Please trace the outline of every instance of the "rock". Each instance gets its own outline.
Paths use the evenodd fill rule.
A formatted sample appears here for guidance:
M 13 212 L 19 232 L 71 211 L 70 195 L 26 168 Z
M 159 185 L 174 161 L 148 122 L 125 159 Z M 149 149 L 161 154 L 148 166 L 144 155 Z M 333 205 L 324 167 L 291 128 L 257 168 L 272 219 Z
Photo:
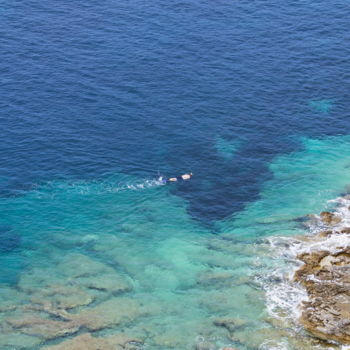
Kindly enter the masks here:
M 154 336 L 152 340 L 156 344 L 157 348 L 163 349 L 167 349 L 171 348 L 176 349 L 182 349 L 183 347 L 183 338 L 178 336 L 180 335 L 175 332 L 177 331 L 166 331 L 161 334 Z
M 26 294 L 19 291 L 17 289 L 4 284 L 0 284 L 0 312 L 5 312 L 17 309 L 18 307 L 28 300 L 28 298 Z
M 20 334 L 19 332 L 4 332 L 2 328 L 1 330 L 0 339 L 0 348 L 3 349 L 24 349 L 33 348 L 39 345 L 42 341 L 39 337 L 36 337 L 24 334 Z
M 302 315 L 300 320 L 306 330 L 316 337 L 323 340 L 327 341 L 331 340 L 346 344 L 350 344 L 350 247 L 346 247 L 336 253 L 332 253 L 325 251 L 317 251 L 299 255 L 299 257 L 305 264 L 298 269 L 295 274 L 294 279 L 305 287 L 309 298 L 302 304 Z
M 328 255 L 328 251 L 316 251 L 318 252 L 308 253 L 304 253 L 297 256 L 297 258 L 304 262 L 305 264 L 295 272 L 294 279 L 295 281 L 299 281 L 303 280 L 303 281 L 307 282 L 307 276 L 308 276 L 313 273 L 316 269 L 320 269 L 319 264 L 319 263 L 324 257 Z
M 341 218 L 330 212 L 324 211 L 320 213 L 320 215 L 322 222 L 326 224 L 326 225 L 333 226 L 341 222 L 342 220 Z
M 230 333 L 233 332 L 238 329 L 247 326 L 247 321 L 241 319 L 225 318 L 222 318 L 214 320 L 214 325 L 219 327 L 223 327 L 227 329 Z
M 28 294 L 32 294 L 45 289 L 52 285 L 57 285 L 61 280 L 63 283 L 63 276 L 59 275 L 59 271 L 47 268 L 33 268 L 22 273 L 18 282 L 18 286 L 19 290 Z
M 317 222 L 317 218 L 316 215 L 312 214 L 307 214 L 307 215 L 299 217 L 293 219 L 293 221 L 297 222 L 306 227 L 311 227 L 309 226 L 313 225 Z
M 210 342 L 206 341 L 201 341 L 197 343 L 195 347 L 196 349 L 197 350 L 216 350 L 216 348 L 214 344 Z
M 82 254 L 69 254 L 56 266 L 48 268 L 35 268 L 22 274 L 18 284 L 18 288 L 28 294 L 32 295 L 31 299 L 32 303 L 41 304 L 51 304 L 52 308 L 71 309 L 81 306 L 87 305 L 94 301 L 96 297 L 106 298 L 106 294 L 122 293 L 132 290 L 129 282 L 111 267 Z
M 20 319 L 6 319 L 7 323 L 11 325 L 15 329 L 19 329 L 22 333 L 30 335 L 38 336 L 44 339 L 51 339 L 67 335 L 73 334 L 79 330 L 79 326 L 74 322 L 69 321 L 67 322 L 53 320 L 36 316 L 30 316 L 25 316 Z
M 325 230 L 327 231 L 322 231 L 317 234 L 317 237 L 320 238 L 325 238 L 333 234 L 333 231 L 331 230 Z
M 245 330 L 240 330 L 233 333 L 230 338 L 235 342 L 239 343 L 250 349 L 261 349 L 261 345 L 264 344 L 269 346 L 265 349 L 278 349 L 280 344 L 281 340 L 289 334 L 286 330 L 280 330 L 269 328 L 264 328 L 262 329 L 254 330 L 254 332 L 248 332 Z
M 73 253 L 66 256 L 59 264 L 57 268 L 66 276 L 72 278 L 76 278 L 90 276 L 116 272 L 113 268 L 107 265 L 93 259 L 85 255 L 77 253 Z
M 127 349 L 129 344 L 133 343 L 142 344 L 141 341 L 127 336 L 123 334 L 114 335 L 107 337 L 93 337 L 90 333 L 86 333 L 78 336 L 72 339 L 67 340 L 57 345 L 47 346 L 43 347 L 42 350 L 123 350 Z
M 112 298 L 92 308 L 88 308 L 76 314 L 66 312 L 65 310 L 55 308 L 49 303 L 43 303 L 36 306 L 30 305 L 25 307 L 26 313 L 20 318 L 9 318 L 5 320 L 13 329 L 18 330 L 25 334 L 38 336 L 44 339 L 51 339 L 76 333 L 80 328 L 86 328 L 93 331 L 130 322 L 142 314 L 138 303 L 131 299 L 123 298 Z M 55 319 L 44 317 L 43 312 L 55 318 Z M 31 311 L 31 313 L 26 312 Z
M 134 300 L 126 298 L 112 298 L 92 308 L 86 309 L 75 315 L 71 315 L 72 319 L 75 323 L 85 327 L 88 329 L 93 331 L 121 324 L 124 324 L 132 321 L 142 314 L 139 304 Z
M 86 255 L 78 254 L 69 254 L 58 267 L 59 271 L 63 271 L 64 275 L 66 275 L 72 283 L 87 288 L 107 291 L 113 293 L 130 291 L 131 287 L 129 283 L 111 267 L 98 261 L 92 259 Z
M 109 234 L 107 234 L 99 233 L 98 238 L 95 243 L 90 249 L 92 251 L 99 252 L 103 252 L 103 254 L 107 254 L 106 253 L 110 256 L 110 252 L 119 249 L 117 248 L 123 246 L 125 243 L 122 238 L 119 238 L 113 235 Z
M 90 243 L 94 243 L 98 241 L 99 239 L 98 235 L 94 234 L 88 234 L 84 236 L 83 236 L 80 241 L 84 244 Z
M 232 279 L 236 276 L 234 272 L 228 270 L 214 271 L 216 270 L 212 271 L 211 271 L 200 274 L 199 278 L 197 283 L 201 285 L 207 286 L 219 284 L 228 283 L 232 282 Z
M 34 295 L 31 299 L 32 303 L 37 304 L 46 304 L 50 303 L 52 308 L 67 309 L 71 309 L 76 307 L 90 304 L 94 299 L 94 297 L 82 289 L 75 286 L 53 285 L 40 291 Z
M 233 241 L 229 239 L 227 239 L 227 237 L 220 236 L 220 238 L 213 238 L 208 241 L 207 246 L 209 250 L 209 252 L 211 252 L 215 251 L 224 253 L 233 254 L 247 255 L 247 256 L 251 255 L 255 248 L 248 244 L 240 243 L 237 241 Z
M 130 284 L 126 282 L 126 280 L 118 274 L 114 272 L 110 273 L 107 273 L 96 276 L 77 278 L 76 283 L 90 289 L 94 289 L 113 293 L 120 292 L 126 292 L 131 290 Z

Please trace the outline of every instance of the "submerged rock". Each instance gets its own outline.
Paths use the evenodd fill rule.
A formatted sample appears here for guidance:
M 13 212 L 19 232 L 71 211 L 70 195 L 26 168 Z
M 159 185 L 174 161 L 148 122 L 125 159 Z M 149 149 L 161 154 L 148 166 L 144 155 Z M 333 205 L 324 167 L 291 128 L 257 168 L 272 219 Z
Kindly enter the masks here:
M 76 323 L 87 328 L 88 329 L 93 331 L 113 326 L 127 323 L 132 321 L 141 315 L 142 313 L 140 306 L 136 301 L 126 298 L 113 298 L 100 304 L 95 307 L 86 309 L 75 315 L 71 315 L 71 319 Z
M 113 298 L 93 307 L 87 308 L 78 313 L 70 313 L 63 309 L 55 308 L 52 304 L 44 302 L 40 304 L 23 306 L 23 312 L 15 317 L 8 317 L 5 321 L 12 331 L 18 331 L 24 334 L 36 336 L 45 340 L 53 339 L 64 336 L 72 335 L 82 329 L 87 329 L 93 331 L 118 325 L 126 324 L 134 320 L 142 314 L 139 304 L 135 300 L 124 298 Z
M 200 274 L 197 282 L 199 285 L 208 286 L 215 286 L 225 284 L 232 284 L 232 279 L 237 276 L 236 275 L 233 271 L 225 270 L 217 270 L 213 269 L 212 271 L 208 271 Z
M 31 295 L 30 301 L 35 304 L 51 304 L 52 308 L 71 309 L 81 306 L 88 305 L 94 301 L 97 297 L 102 295 L 101 299 L 104 300 L 108 294 L 123 293 L 131 290 L 131 286 L 129 282 L 113 268 L 82 254 L 69 254 L 60 262 L 56 266 L 45 268 L 35 268 L 22 274 L 18 283 L 18 289 Z
M 261 329 L 255 329 L 248 333 L 246 330 L 238 330 L 231 334 L 230 338 L 235 342 L 237 342 L 243 345 L 247 348 L 252 349 L 278 349 L 280 344 L 281 340 L 289 334 L 286 330 L 281 330 L 270 328 L 263 328 Z
M 82 254 L 69 254 L 58 267 L 59 271 L 63 271 L 63 274 L 70 279 L 74 279 L 71 283 L 87 288 L 107 291 L 112 293 L 119 292 L 125 292 L 131 290 L 131 286 L 116 270 L 109 266 Z
M 17 309 L 17 308 L 25 302 L 28 298 L 26 294 L 19 291 L 17 289 L 4 284 L 0 284 L 0 313 L 5 312 Z
M 79 306 L 89 305 L 94 299 L 94 297 L 82 289 L 75 286 L 53 285 L 48 288 L 42 290 L 38 292 L 31 298 L 31 302 L 35 304 L 50 304 L 53 308 L 66 309 L 71 309 L 75 308 Z
M 120 334 L 114 335 L 107 337 L 93 337 L 90 333 L 86 333 L 78 336 L 72 339 L 67 340 L 57 345 L 46 346 L 41 350 L 122 350 L 127 349 L 128 344 L 134 343 L 138 344 L 142 344 L 142 341 L 126 336 L 128 335 Z
M 212 343 L 207 341 L 201 341 L 197 342 L 197 343 L 195 347 L 196 350 L 216 350 L 216 348 L 215 344 Z
M 235 331 L 240 328 L 247 326 L 247 321 L 241 319 L 225 318 L 219 318 L 221 319 L 216 319 L 213 324 L 219 327 L 223 327 L 225 328 L 231 333 Z
M 100 275 L 87 277 L 82 277 L 77 279 L 76 283 L 85 287 L 89 289 L 94 289 L 113 293 L 120 292 L 126 292 L 131 290 L 131 286 L 125 279 L 115 272 L 109 272 Z
M 38 336 L 43 339 L 51 339 L 63 336 L 72 334 L 78 331 L 79 325 L 74 322 L 70 321 L 66 322 L 62 321 L 58 321 L 40 317 L 28 315 L 20 318 L 21 319 L 7 319 L 7 323 L 9 323 L 13 328 L 21 331 L 22 333 L 35 336 Z
M 40 344 L 42 340 L 38 337 L 33 336 L 24 334 L 20 334 L 19 332 L 9 332 L 11 333 L 6 332 L 5 333 L 3 329 L 1 329 L 0 338 L 0 348 L 3 349 L 16 349 L 16 350 L 28 348 L 32 348 Z

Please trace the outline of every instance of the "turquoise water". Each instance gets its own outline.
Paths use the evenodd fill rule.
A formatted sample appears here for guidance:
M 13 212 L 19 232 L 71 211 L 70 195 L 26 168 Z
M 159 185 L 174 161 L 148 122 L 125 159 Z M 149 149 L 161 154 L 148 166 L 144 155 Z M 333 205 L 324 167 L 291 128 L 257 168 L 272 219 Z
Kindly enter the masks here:
M 89 333 L 103 342 L 112 334 L 122 332 L 138 340 L 122 348 L 133 349 L 218 350 L 227 347 L 248 350 L 315 348 L 315 344 L 295 324 L 295 304 L 299 293 L 281 287 L 295 262 L 283 249 L 290 237 L 305 233 L 304 216 L 333 206 L 327 201 L 349 191 L 349 99 L 348 95 L 349 49 L 348 30 L 350 19 L 347 2 L 301 1 L 297 2 L 265 1 L 139 1 L 91 0 L 87 2 L 1 0 L 0 5 L 1 126 L 0 131 L 0 350 L 70 350 L 68 341 Z M 156 180 L 160 175 L 171 177 L 192 171 L 194 179 L 164 186 Z
M 350 150 L 350 138 L 346 137 L 330 137 L 322 139 L 310 139 L 304 138 L 300 140 L 303 146 L 302 150 L 283 156 L 277 157 L 269 166 L 273 176 L 272 180 L 267 181 L 262 187 L 260 194 L 260 199 L 248 204 L 244 211 L 235 215 L 232 219 L 226 219 L 220 225 L 224 231 L 234 233 L 236 237 L 241 233 L 245 237 L 270 235 L 274 233 L 279 234 L 298 234 L 298 228 L 293 220 L 309 214 L 318 213 L 328 206 L 327 201 L 349 191 L 350 177 L 350 160 L 345 156 Z
M 232 141 L 227 140 L 224 138 L 219 137 L 216 141 L 215 146 L 216 149 L 219 155 L 224 158 L 228 160 L 232 159 L 234 155 L 243 142 L 239 139 Z
M 51 344 L 61 343 L 78 333 L 89 331 L 98 336 L 124 332 L 144 342 L 144 349 L 219 349 L 227 345 L 240 349 L 300 349 L 301 343 L 307 349 L 316 346 L 309 338 L 303 338 L 298 328 L 274 319 L 268 312 L 268 300 L 265 294 L 266 286 L 274 284 L 272 271 L 282 264 L 288 269 L 288 262 L 275 256 L 265 237 L 304 234 L 305 229 L 298 220 L 306 214 L 317 213 L 331 205 L 326 202 L 349 190 L 350 178 L 350 161 L 343 156 L 350 152 L 350 137 L 341 136 L 319 139 L 302 138 L 302 150 L 275 158 L 269 166 L 274 176 L 262 186 L 259 199 L 250 203 L 238 214 L 215 223 L 216 230 L 210 230 L 188 214 L 188 202 L 171 193 L 172 188 L 156 181 L 115 174 L 93 181 L 55 181 L 42 184 L 20 196 L 0 199 L 1 222 L 10 230 L 13 237 L 19 236 L 21 248 L 11 245 L 1 256 L 1 279 L 2 283 L 0 305 L 2 324 L 1 349 L 42 349 Z M 85 326 L 59 337 L 54 331 L 40 328 L 32 319 L 61 321 L 56 310 L 65 310 L 71 314 L 80 315 L 87 311 L 91 320 L 102 318 L 103 322 Z M 224 319 L 230 321 L 232 329 L 217 325 Z M 27 324 L 18 326 L 14 320 L 32 320 Z M 119 309 L 120 303 L 129 305 L 126 311 Z
M 323 99 L 325 100 L 314 101 L 310 101 L 310 107 L 314 108 L 317 112 L 318 111 L 325 113 L 329 113 L 334 104 L 332 100 L 331 100 Z

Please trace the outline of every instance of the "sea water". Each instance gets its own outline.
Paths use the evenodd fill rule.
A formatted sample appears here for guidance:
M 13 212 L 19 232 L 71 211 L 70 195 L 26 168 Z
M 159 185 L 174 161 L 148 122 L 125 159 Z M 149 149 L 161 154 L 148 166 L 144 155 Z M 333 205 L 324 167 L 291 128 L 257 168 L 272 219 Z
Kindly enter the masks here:
M 120 4 L 114 1 L 80 3 L 47 1 L 43 3 L 4 0 L 0 6 L 1 75 L 3 80 L 1 93 L 0 166 L 0 349 L 43 349 L 88 332 L 99 338 L 122 332 L 140 341 L 133 345 L 146 349 L 219 349 L 230 347 L 243 350 L 260 349 L 301 349 L 328 348 L 306 335 L 298 324 L 299 302 L 306 298 L 304 291 L 289 281 L 298 263 L 295 258 L 298 249 L 304 249 L 296 237 L 311 233 L 304 224 L 305 216 L 336 207 L 332 200 L 349 192 L 350 179 L 348 154 L 350 150 L 347 85 L 349 43 L 346 39 L 349 17 L 345 0 L 330 5 L 320 1 L 295 3 L 263 2 L 147 2 L 135 0 Z M 85 315 L 99 323 L 57 335 L 51 321 L 62 322 L 62 309 L 73 315 Z M 158 176 L 174 176 L 191 171 L 195 174 L 190 181 L 164 185 Z
M 221 230 L 214 233 L 190 217 L 186 211 L 187 205 L 183 199 L 169 193 L 170 188 L 157 181 L 140 180 L 116 174 L 100 181 L 68 182 L 59 181 L 43 184 L 21 196 L 1 199 L 1 222 L 18 240 L 3 239 L 1 279 L 3 288 L 1 297 L 3 329 L 2 346 L 6 348 L 33 348 L 33 343 L 38 345 L 53 342 L 32 334 L 19 345 L 15 332 L 4 325 L 8 319 L 27 316 L 21 308 L 37 297 L 50 301 L 53 295 L 41 296 L 42 290 L 53 285 L 65 285 L 69 281 L 79 288 L 79 280 L 74 273 L 83 264 L 86 268 L 85 274 L 91 278 L 110 278 L 109 269 L 116 271 L 131 287 L 121 295 L 135 301 L 145 309 L 144 314 L 124 324 L 99 330 L 98 335 L 122 331 L 145 341 L 146 349 L 191 349 L 205 342 L 210 343 L 213 349 L 228 346 L 244 349 L 277 347 L 295 348 L 293 336 L 303 334 L 296 325 L 298 302 L 306 295 L 297 287 L 281 283 L 282 274 L 297 265 L 291 257 L 276 250 L 276 240 L 307 233 L 298 219 L 308 213 L 316 213 L 327 207 L 328 200 L 345 191 L 350 181 L 348 162 L 343 156 L 350 144 L 349 137 L 331 137 L 321 140 L 303 140 L 303 150 L 276 159 L 270 166 L 275 176 L 263 187 L 260 199 L 232 218 L 217 223 Z M 89 289 L 96 304 L 115 297 L 118 293 L 107 287 Z M 244 322 L 244 327 L 231 334 L 224 328 L 216 325 L 221 318 Z M 290 326 L 285 319 L 276 327 L 273 320 L 280 320 L 280 314 L 293 312 L 294 329 L 282 330 Z M 104 266 L 97 275 L 94 269 L 96 261 Z M 92 303 L 77 309 L 94 307 Z M 339 181 L 334 181 L 334 173 Z

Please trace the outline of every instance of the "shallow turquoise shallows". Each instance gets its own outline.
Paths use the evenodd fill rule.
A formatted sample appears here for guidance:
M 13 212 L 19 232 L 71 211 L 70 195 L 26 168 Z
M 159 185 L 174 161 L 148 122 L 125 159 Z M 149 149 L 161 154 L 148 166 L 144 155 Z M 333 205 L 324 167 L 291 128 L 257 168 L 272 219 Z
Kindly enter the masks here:
M 100 181 L 56 181 L 41 185 L 22 196 L 1 199 L 1 222 L 10 228 L 12 235 L 20 237 L 22 247 L 1 254 L 1 306 L 4 331 L 0 338 L 2 349 L 33 349 L 67 340 L 73 335 L 58 338 L 49 326 L 44 332 L 34 322 L 14 328 L 9 327 L 13 322 L 35 318 L 53 319 L 53 312 L 63 308 L 73 315 L 88 315 L 91 323 L 80 330 L 90 330 L 96 336 L 107 336 L 116 332 L 124 332 L 134 338 L 144 341 L 146 349 L 190 349 L 207 346 L 214 349 L 232 346 L 239 349 L 294 349 L 301 344 L 295 342 L 295 332 L 299 332 L 293 320 L 279 320 L 270 314 L 266 291 L 273 290 L 277 269 L 291 270 L 291 262 L 276 254 L 266 238 L 304 234 L 306 229 L 300 224 L 300 218 L 307 214 L 316 213 L 329 206 L 326 202 L 347 191 L 350 183 L 349 162 L 344 156 L 350 149 L 350 137 L 331 137 L 320 140 L 303 139 L 303 150 L 277 158 L 269 165 L 274 177 L 264 184 L 259 199 L 249 205 L 238 215 L 216 223 L 218 233 L 213 233 L 190 217 L 186 211 L 186 202 L 168 191 L 172 188 L 155 180 L 142 180 L 116 174 Z M 24 305 L 37 305 L 35 310 Z M 46 304 L 46 311 L 38 311 Z M 121 305 L 127 305 L 126 309 L 119 309 Z M 300 338 L 304 343 L 310 340 Z

